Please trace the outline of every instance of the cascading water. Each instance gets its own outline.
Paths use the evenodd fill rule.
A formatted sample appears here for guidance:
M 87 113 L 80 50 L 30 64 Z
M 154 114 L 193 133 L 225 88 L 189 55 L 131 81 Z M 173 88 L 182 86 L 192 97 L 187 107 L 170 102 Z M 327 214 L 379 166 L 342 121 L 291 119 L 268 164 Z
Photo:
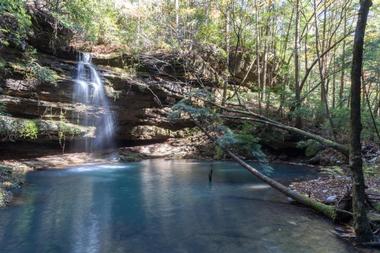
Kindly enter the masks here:
M 112 142 L 114 133 L 114 124 L 112 112 L 110 110 L 109 104 L 106 96 L 103 83 L 95 67 L 91 61 L 91 57 L 89 53 L 82 53 L 79 58 L 75 80 L 75 85 L 73 98 L 74 102 L 83 104 L 85 109 L 81 113 L 78 120 L 81 125 L 96 127 L 96 134 L 95 138 L 87 138 L 85 141 L 85 147 L 86 151 L 93 151 L 112 146 Z

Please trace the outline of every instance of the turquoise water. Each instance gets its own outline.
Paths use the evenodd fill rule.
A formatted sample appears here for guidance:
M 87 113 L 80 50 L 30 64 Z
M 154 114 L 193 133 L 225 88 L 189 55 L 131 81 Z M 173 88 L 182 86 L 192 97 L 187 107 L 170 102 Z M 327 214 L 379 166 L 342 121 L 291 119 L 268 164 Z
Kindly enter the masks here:
M 352 247 L 332 234 L 333 227 L 330 223 L 307 209 L 288 204 L 286 198 L 260 182 L 239 166 L 231 162 L 213 162 L 213 183 L 208 183 L 208 173 L 212 162 L 150 160 L 138 163 L 89 166 L 78 167 L 65 170 L 52 170 L 29 173 L 25 186 L 17 202 L 13 206 L 0 210 L 0 253 L 48 252 L 79 253 L 94 252 L 111 253 L 126 252 L 130 253 L 139 252 L 169 253 L 174 252 L 226 252 L 230 253 L 247 252 L 285 252 L 294 253 L 355 252 Z M 310 169 L 298 166 L 276 165 L 271 176 L 283 182 L 306 175 L 316 176 Z

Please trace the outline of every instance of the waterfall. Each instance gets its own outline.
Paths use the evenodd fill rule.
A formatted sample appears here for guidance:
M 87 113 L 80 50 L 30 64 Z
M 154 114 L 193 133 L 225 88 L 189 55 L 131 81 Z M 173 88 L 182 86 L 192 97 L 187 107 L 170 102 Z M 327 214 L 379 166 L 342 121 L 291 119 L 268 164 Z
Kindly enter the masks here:
M 91 151 L 103 149 L 112 146 L 112 142 L 115 128 L 112 113 L 110 110 L 108 101 L 105 92 L 103 83 L 95 67 L 91 61 L 91 57 L 89 53 L 82 53 L 79 57 L 74 85 L 73 102 L 82 104 L 84 109 L 82 110 L 78 119 L 78 123 L 82 125 L 96 127 L 96 134 L 95 138 L 87 138 L 85 141 L 85 147 L 86 151 Z

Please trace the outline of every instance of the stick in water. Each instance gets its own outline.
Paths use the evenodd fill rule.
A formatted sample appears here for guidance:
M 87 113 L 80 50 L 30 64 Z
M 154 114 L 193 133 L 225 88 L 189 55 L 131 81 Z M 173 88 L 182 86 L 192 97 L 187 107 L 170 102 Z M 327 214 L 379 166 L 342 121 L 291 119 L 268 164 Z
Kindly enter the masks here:
M 212 180 L 213 170 L 213 166 L 212 164 L 208 175 L 209 181 L 211 184 Z

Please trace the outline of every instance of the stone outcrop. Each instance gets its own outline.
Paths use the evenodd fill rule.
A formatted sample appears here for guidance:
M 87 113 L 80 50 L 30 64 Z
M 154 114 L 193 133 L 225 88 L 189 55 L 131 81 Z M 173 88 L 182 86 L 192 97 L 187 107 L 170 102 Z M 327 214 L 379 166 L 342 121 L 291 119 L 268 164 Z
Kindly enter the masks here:
M 139 76 L 140 72 L 128 73 L 123 69 L 105 65 L 99 66 L 98 70 L 104 78 L 106 93 L 109 99 L 111 110 L 115 117 L 117 128 L 116 138 L 123 143 L 131 141 L 152 141 L 161 142 L 174 137 L 184 137 L 187 128 L 192 126 L 191 122 L 177 122 L 173 124 L 167 117 L 171 106 L 180 99 L 177 92 L 183 92 L 182 82 L 170 82 L 152 74 L 147 77 Z M 31 79 L 20 69 L 19 65 L 23 65 L 22 55 L 16 50 L 3 47 L 0 51 L 1 56 L 7 63 L 6 73 L 1 76 L 0 89 L 1 89 L 0 102 L 5 113 L 11 117 L 36 121 L 63 122 L 78 125 L 85 113 L 90 119 L 99 117 L 102 112 L 100 108 L 94 108 L 88 105 L 72 103 L 74 85 L 72 76 L 75 74 L 76 62 L 41 53 L 38 53 L 38 64 L 56 72 L 58 76 L 56 83 L 43 83 L 35 79 Z M 152 71 L 148 68 L 146 72 Z
M 156 143 L 152 144 L 121 148 L 119 153 L 119 157 L 121 161 L 137 161 L 143 159 L 161 158 L 176 159 L 214 159 L 214 152 L 215 148 L 214 144 L 210 143 L 208 139 L 204 134 L 200 133 L 194 133 L 193 135 L 181 138 L 171 138 L 166 141 L 162 143 Z
M 95 134 L 95 130 L 94 127 L 85 126 L 81 126 L 70 123 L 60 121 L 48 120 L 40 120 L 42 119 L 31 120 L 0 115 L 0 135 L 1 141 L 10 141 L 14 142 L 20 140 L 42 140 L 46 139 L 55 140 L 59 140 L 59 142 L 61 138 L 73 139 L 80 138 L 94 138 Z

